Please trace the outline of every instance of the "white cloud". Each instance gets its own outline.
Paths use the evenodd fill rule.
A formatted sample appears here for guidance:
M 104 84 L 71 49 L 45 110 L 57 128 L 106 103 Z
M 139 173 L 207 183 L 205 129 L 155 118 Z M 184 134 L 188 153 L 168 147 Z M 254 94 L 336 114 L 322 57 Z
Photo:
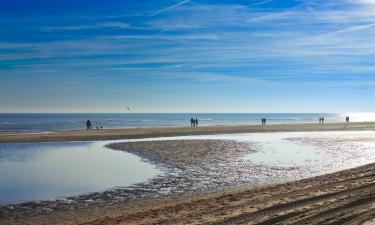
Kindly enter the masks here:
M 81 30 L 90 29 L 109 28 L 115 28 L 124 29 L 135 28 L 130 25 L 126 23 L 120 22 L 104 22 L 106 23 L 101 23 L 89 25 L 85 25 L 69 26 L 61 26 L 47 27 L 43 27 L 42 30 L 47 31 L 57 31 L 62 30 L 60 31 L 71 30 Z
M 327 35 L 332 35 L 344 33 L 348 33 L 358 31 L 365 30 L 375 27 L 375 23 L 371 23 L 371 24 L 360 25 L 356 25 L 352 26 L 342 29 L 326 34 Z
M 366 4 L 375 4 L 375 0 L 358 0 L 358 2 Z
M 248 71 L 262 67 L 263 74 L 279 77 L 284 76 L 304 76 L 305 72 L 300 65 L 305 64 L 311 74 L 327 74 L 341 72 L 364 73 L 371 72 L 374 68 L 364 64 L 362 59 L 371 59 L 374 55 L 375 15 L 364 7 L 333 7 L 319 0 L 322 5 L 314 5 L 314 10 L 307 9 L 301 6 L 286 10 L 254 10 L 250 7 L 235 5 L 199 4 L 195 2 L 187 7 L 181 7 L 178 14 L 169 15 L 163 18 L 155 17 L 147 17 L 143 23 L 137 23 L 146 29 L 169 30 L 179 29 L 178 32 L 152 32 L 148 33 L 130 32 L 119 32 L 97 36 L 83 40 L 77 40 L 37 44 L 35 46 L 28 44 L 16 44 L 20 48 L 34 48 L 34 52 L 29 51 L 10 53 L 3 59 L 45 59 L 45 69 L 51 68 L 60 64 L 69 69 L 84 67 L 98 70 L 112 68 L 125 71 L 136 70 L 169 70 L 179 73 L 183 70 L 197 71 L 201 70 L 208 71 L 242 69 Z M 125 28 L 131 26 L 125 23 L 108 22 L 92 25 L 60 28 L 64 29 L 85 29 L 97 27 L 118 27 Z M 161 13 L 183 4 L 179 3 L 158 11 Z M 12 44 L 0 43 L 0 48 L 14 48 Z M 107 55 L 117 55 L 112 58 L 106 58 Z M 79 57 L 78 61 L 73 57 Z M 89 58 L 93 55 L 98 56 Z
M 289 16 L 293 14 L 291 11 L 286 11 L 284 12 L 280 12 L 264 14 L 261 15 L 253 18 L 247 19 L 246 22 L 251 23 L 267 22 L 268 21 L 281 19 Z
M 173 35 L 169 35 L 165 34 L 161 35 L 124 35 L 106 36 L 102 38 L 109 39 L 136 39 L 140 40 L 144 39 L 159 40 L 216 40 L 220 39 L 218 35 L 214 34 L 209 34 L 202 33 L 198 34 L 191 34 Z
M 186 4 L 190 2 L 190 0 L 185 0 L 181 1 L 177 3 L 163 9 L 157 11 L 151 14 L 150 16 L 154 16 L 159 14 L 162 13 L 166 12 L 175 8 L 182 5 Z
M 250 6 L 257 6 L 261 5 L 266 4 L 273 1 L 274 0 L 267 0 L 263 1 L 256 3 Z

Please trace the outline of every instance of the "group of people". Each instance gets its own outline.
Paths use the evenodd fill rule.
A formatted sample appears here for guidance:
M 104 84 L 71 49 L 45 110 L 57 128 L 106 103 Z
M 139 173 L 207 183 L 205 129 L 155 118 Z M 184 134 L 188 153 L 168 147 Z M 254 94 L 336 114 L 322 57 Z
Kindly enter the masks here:
M 324 117 L 320 117 L 322 118 L 319 118 L 319 123 L 322 123 L 323 125 L 324 121 Z M 349 123 L 350 118 L 348 117 L 350 116 L 346 116 L 345 120 L 346 118 L 346 123 Z
M 191 120 L 191 127 L 198 127 L 198 118 L 191 118 L 190 122 Z
M 198 118 L 191 118 L 190 123 L 191 121 L 191 127 L 198 127 Z M 90 120 L 88 119 L 86 122 L 86 129 L 88 130 L 92 130 L 92 124 Z M 319 123 L 323 124 L 325 119 L 324 117 L 320 117 L 319 119 Z M 261 118 L 261 122 L 263 126 L 264 125 L 266 124 L 266 118 Z M 103 126 L 101 124 L 98 126 L 96 126 L 96 129 L 103 129 Z M 350 118 L 348 117 L 350 116 L 346 116 L 346 122 L 348 123 Z
M 86 129 L 88 130 L 92 130 L 92 124 L 90 120 L 87 120 L 86 123 Z M 97 124 L 96 129 L 103 129 L 103 127 L 100 123 L 99 127 Z

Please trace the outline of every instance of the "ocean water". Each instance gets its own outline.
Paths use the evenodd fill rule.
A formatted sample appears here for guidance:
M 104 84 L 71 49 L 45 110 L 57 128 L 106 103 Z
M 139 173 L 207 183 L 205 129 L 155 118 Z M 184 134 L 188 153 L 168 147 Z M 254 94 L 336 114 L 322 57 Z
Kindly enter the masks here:
M 105 128 L 125 128 L 164 127 L 179 127 L 190 126 L 190 117 L 199 118 L 199 126 L 228 125 L 246 125 L 259 124 L 262 117 L 267 118 L 267 124 L 298 123 L 317 123 L 319 117 L 324 117 L 326 123 L 333 122 L 344 122 L 346 116 L 350 116 L 350 121 L 356 122 L 375 121 L 375 113 L 279 113 L 100 113 L 96 114 L 78 113 L 55 113 L 51 114 L 41 113 L 2 113 L 0 116 L 0 131 L 41 131 L 64 130 L 74 130 L 85 129 L 85 121 L 90 118 L 94 128 L 101 125 Z

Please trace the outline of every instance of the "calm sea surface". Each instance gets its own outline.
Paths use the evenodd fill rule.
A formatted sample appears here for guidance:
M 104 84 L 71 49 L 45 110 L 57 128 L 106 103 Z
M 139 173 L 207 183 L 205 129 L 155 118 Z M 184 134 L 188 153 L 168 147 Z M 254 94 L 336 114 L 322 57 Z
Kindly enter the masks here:
M 76 114 L 69 113 L 53 114 L 19 114 L 21 113 L 13 114 L 4 113 L 0 115 L 0 131 L 41 131 L 81 129 L 85 129 L 85 121 L 89 118 L 92 122 L 94 128 L 101 125 L 105 128 L 118 128 L 141 127 L 177 127 L 190 126 L 190 117 L 199 118 L 199 126 L 225 125 L 254 124 L 259 124 L 262 117 L 267 118 L 267 124 L 295 123 L 317 123 L 319 117 L 325 117 L 325 122 L 344 122 L 347 115 L 350 116 L 350 121 L 356 122 L 371 121 L 375 121 L 375 113 L 352 113 L 348 114 L 306 113 L 240 113 L 236 114 L 228 113 L 200 113 L 196 114 L 192 113 L 114 113 L 86 114 L 82 113 Z

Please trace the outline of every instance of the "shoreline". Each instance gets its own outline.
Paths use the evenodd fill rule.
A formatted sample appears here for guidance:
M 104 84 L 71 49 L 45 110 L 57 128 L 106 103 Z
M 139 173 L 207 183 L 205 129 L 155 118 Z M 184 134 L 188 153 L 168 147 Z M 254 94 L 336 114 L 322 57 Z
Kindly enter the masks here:
M 284 180 L 277 184 L 262 184 L 254 186 L 248 183 L 225 186 L 226 180 L 222 180 L 218 187 L 212 187 L 195 192 L 178 192 L 154 198 L 132 198 L 126 200 L 127 193 L 131 197 L 142 193 L 141 188 L 146 188 L 146 185 L 135 186 L 127 189 L 112 190 L 69 198 L 64 201 L 43 201 L 0 207 L 0 224 L 127 224 L 174 223 L 201 224 L 266 223 L 281 222 L 286 224 L 293 223 L 307 223 L 324 224 L 328 221 L 339 223 L 353 220 L 366 221 L 375 219 L 375 162 L 363 166 L 295 181 Z M 252 145 L 229 141 L 197 140 L 178 141 L 114 143 L 108 145 L 115 150 L 126 151 L 163 164 L 186 171 L 186 175 L 177 174 L 175 178 L 156 179 L 145 193 L 151 194 L 150 190 L 160 190 L 176 184 L 184 189 L 182 184 L 188 184 L 187 187 L 204 182 L 206 177 L 221 177 L 216 172 L 225 171 L 236 181 L 236 174 L 243 178 L 255 171 L 265 171 L 265 167 L 243 167 L 236 159 L 253 151 Z M 124 139 L 119 137 L 137 138 L 149 135 L 160 137 L 224 133 L 254 133 L 277 132 L 322 131 L 354 131 L 375 130 L 375 123 L 359 123 L 341 124 L 299 124 L 256 126 L 243 126 L 184 128 L 171 128 L 123 129 L 101 130 L 99 134 L 94 131 L 60 131 L 53 133 L 31 134 L 7 137 L 12 138 L 11 142 L 38 141 L 42 140 L 53 141 L 76 139 L 83 141 L 87 139 L 99 140 L 111 137 L 111 140 Z M 293 175 L 292 171 L 285 170 L 289 175 Z M 239 168 L 227 167 L 232 164 Z M 193 171 L 188 170 L 197 164 Z M 123 201 L 118 198 L 126 196 Z M 216 163 L 228 161 L 224 164 Z M 97 204 L 93 199 L 98 200 Z
M 375 122 L 359 122 L 357 123 L 331 123 L 321 124 L 315 123 L 293 124 L 280 124 L 258 125 L 215 126 L 203 126 L 195 128 L 187 127 L 155 128 L 134 128 L 114 129 L 92 130 L 88 131 L 84 130 L 76 130 L 41 132 L 26 133 L 24 132 L 4 132 L 5 136 L 0 134 L 0 143 L 11 143 L 34 142 L 51 142 L 74 141 L 99 141 L 110 140 L 133 139 L 177 136 L 198 135 L 220 134 L 243 133 L 255 133 L 278 132 L 297 132 L 320 131 L 354 131 L 375 130 Z

